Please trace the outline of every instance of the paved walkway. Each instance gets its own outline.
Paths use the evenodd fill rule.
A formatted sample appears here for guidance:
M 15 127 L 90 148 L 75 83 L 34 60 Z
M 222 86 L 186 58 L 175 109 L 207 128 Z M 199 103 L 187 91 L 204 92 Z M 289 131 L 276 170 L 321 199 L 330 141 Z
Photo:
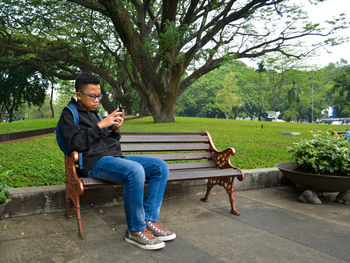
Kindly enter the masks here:
M 229 213 L 229 203 L 226 194 L 221 192 L 211 195 L 209 203 L 200 202 L 198 198 L 169 199 L 164 201 L 161 213 L 161 224 L 176 232 L 178 238 L 167 243 L 164 249 L 157 251 L 145 251 L 125 242 L 123 236 L 126 227 L 123 206 L 82 210 L 83 224 L 87 239 L 81 241 L 78 237 L 75 216 L 69 220 L 65 219 L 62 212 L 45 215 L 37 215 L 13 218 L 0 221 L 0 262 L 169 262 L 270 262 L 333 262 L 350 262 L 350 206 L 343 205 L 326 200 L 322 205 L 303 204 L 296 201 L 299 192 L 289 187 L 277 187 L 262 190 L 240 191 L 236 193 L 236 200 L 241 216 L 234 216 Z

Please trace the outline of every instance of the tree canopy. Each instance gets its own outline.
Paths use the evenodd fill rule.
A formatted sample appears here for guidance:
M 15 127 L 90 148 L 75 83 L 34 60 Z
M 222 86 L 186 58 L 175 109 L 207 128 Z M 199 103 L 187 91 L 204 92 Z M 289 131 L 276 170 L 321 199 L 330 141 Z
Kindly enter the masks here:
M 275 62 L 273 67 L 266 62 L 266 71 L 261 78 L 258 71 L 239 62 L 228 63 L 202 77 L 190 87 L 179 97 L 176 108 L 176 114 L 180 116 L 226 118 L 258 118 L 261 110 L 260 106 L 262 101 L 263 111 L 278 111 L 282 113 L 281 118 L 287 121 L 306 121 L 310 122 L 327 116 L 328 112 L 322 112 L 330 106 L 336 109 L 336 117 L 349 117 L 349 86 L 347 81 L 349 74 L 349 66 L 345 60 L 341 63 L 332 64 L 317 70 L 306 70 L 296 64 L 291 60 L 279 65 Z M 231 96 L 242 104 L 235 107 L 229 108 Z M 218 99 L 218 95 L 226 94 L 225 99 Z M 231 86 L 230 92 L 227 94 L 227 88 Z M 265 62 L 271 59 L 265 57 Z M 231 85 L 227 85 L 229 79 Z M 259 89 L 259 80 L 261 84 Z
M 13 115 L 14 111 L 18 109 L 21 105 L 25 103 L 29 106 L 34 105 L 39 106 L 43 104 L 45 97 L 45 92 L 47 88 L 47 83 L 45 83 L 35 68 L 31 67 L 20 66 L 15 68 L 7 69 L 0 70 L 0 118 L 1 120 L 6 109 L 7 113 L 8 111 L 10 123 L 13 119 Z
M 335 90 L 334 106 L 337 112 L 339 117 L 346 117 L 350 116 L 350 65 L 344 65 L 346 66 L 342 66 L 334 78 L 334 92 Z
M 308 36 L 324 36 L 323 40 L 315 44 L 312 49 L 327 44 L 336 44 L 338 40 L 332 35 L 335 31 L 346 26 L 343 15 L 333 21 L 325 21 L 324 25 L 309 23 L 307 15 L 302 9 L 286 0 L 253 0 L 193 1 L 165 0 L 161 1 L 137 0 L 124 1 L 120 0 L 71 0 L 67 2 L 60 2 L 49 0 L 24 1 L 2 0 L 1 7 L 0 43 L 5 47 L 6 52 L 13 55 L 12 65 L 30 63 L 42 70 L 63 79 L 73 79 L 78 70 L 93 71 L 103 79 L 120 100 L 129 88 L 135 89 L 152 114 L 156 122 L 174 121 L 174 115 L 177 98 L 191 85 L 202 76 L 227 62 L 242 58 L 252 58 L 275 52 L 291 57 L 301 57 L 307 55 L 311 50 L 305 49 L 299 40 Z

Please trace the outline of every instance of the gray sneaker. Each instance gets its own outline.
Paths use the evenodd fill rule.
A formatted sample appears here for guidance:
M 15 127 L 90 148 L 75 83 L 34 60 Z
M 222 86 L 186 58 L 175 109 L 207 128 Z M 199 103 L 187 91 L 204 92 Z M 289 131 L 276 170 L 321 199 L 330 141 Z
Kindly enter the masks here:
M 151 231 L 159 240 L 164 241 L 168 241 L 172 240 L 176 238 L 176 234 L 161 227 L 156 222 L 146 221 L 146 223 L 147 229 Z
M 159 249 L 165 247 L 165 243 L 154 236 L 151 231 L 147 230 L 147 228 L 144 229 L 144 230 L 136 232 L 132 232 L 126 229 L 125 238 L 126 241 L 139 247 L 148 250 L 154 250 Z

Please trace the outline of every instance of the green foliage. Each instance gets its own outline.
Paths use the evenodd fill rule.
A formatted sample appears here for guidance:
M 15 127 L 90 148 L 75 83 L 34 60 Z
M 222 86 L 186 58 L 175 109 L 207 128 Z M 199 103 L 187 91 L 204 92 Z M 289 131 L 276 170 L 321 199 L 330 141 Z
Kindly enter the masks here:
M 345 175 L 350 176 L 350 142 L 343 137 L 345 136 L 336 136 L 331 134 L 331 131 L 321 131 L 314 133 L 311 139 L 304 139 L 294 144 L 289 150 L 293 158 L 303 169 L 320 174 L 326 174 Z
M 335 94 L 334 103 L 339 117 L 346 117 L 350 116 L 350 65 L 346 65 L 339 67 L 337 75 L 333 78 L 334 86 L 334 90 Z
M 245 94 L 246 89 L 249 85 L 250 73 L 254 71 L 243 63 L 238 61 L 231 62 L 233 63 L 223 65 L 220 69 L 215 70 L 202 77 L 183 93 L 178 99 L 176 107 L 176 114 L 181 116 L 202 117 L 207 117 L 224 118 L 225 116 L 223 105 L 223 101 L 217 99 L 218 93 L 224 92 L 224 87 L 231 88 L 240 87 L 240 89 L 234 89 L 237 91 L 234 97 L 242 104 L 251 101 L 241 95 Z M 231 75 L 234 73 L 234 81 Z M 228 83 L 231 81 L 236 83 Z
M 340 16 L 335 20 L 317 24 L 310 23 L 302 5 L 298 5 L 285 1 L 201 1 L 117 1 L 113 4 L 109 1 L 90 1 L 88 5 L 84 1 L 18 0 L 2 0 L 0 4 L 0 43 L 4 46 L 3 53 L 9 57 L 0 60 L 1 65 L 12 66 L 27 64 L 35 65 L 43 72 L 65 79 L 72 79 L 79 70 L 90 70 L 98 74 L 112 87 L 111 98 L 116 97 L 121 101 L 130 88 L 136 89 L 159 122 L 172 120 L 173 106 L 176 99 L 194 81 L 203 75 L 236 58 L 253 58 L 269 52 L 279 52 L 290 57 L 308 53 L 304 44 L 296 45 L 295 40 L 310 35 L 321 35 L 329 38 L 324 41 L 312 44 L 312 49 L 328 44 L 338 44 L 345 40 L 334 36 L 333 31 L 348 27 L 344 16 Z M 252 96 L 241 97 L 246 103 L 253 101 L 254 106 L 248 104 L 243 114 L 254 115 L 257 111 L 260 118 L 263 110 L 269 110 L 267 101 L 275 97 L 269 92 L 264 92 L 270 87 L 265 85 L 265 80 L 260 78 L 258 92 L 248 85 L 244 86 Z M 212 108 L 214 112 L 220 112 L 215 103 L 211 102 L 206 106 Z M 326 28 L 324 24 L 333 24 Z M 142 65 L 153 65 L 146 68 Z M 185 79 L 184 74 L 190 74 Z M 147 98 L 157 98 L 152 101 Z
M 8 112 L 10 117 L 10 121 L 12 121 L 13 113 L 16 110 L 23 104 L 40 106 L 43 104 L 45 97 L 45 93 L 47 86 L 47 82 L 43 79 L 41 74 L 38 73 L 34 67 L 24 66 L 20 66 L 15 68 L 3 69 L 0 70 L 0 105 L 4 105 L 4 107 Z M 0 116 L 3 114 L 0 112 Z
M 281 58 L 270 57 L 265 65 L 267 69 L 262 75 L 259 71 L 263 71 L 261 64 L 258 64 L 258 70 L 253 69 L 238 61 L 226 64 L 202 77 L 190 87 L 179 97 L 176 107 L 176 114 L 182 116 L 205 117 L 212 117 L 210 116 L 222 117 L 228 111 L 223 106 L 223 102 L 217 99 L 218 94 L 225 91 L 225 79 L 229 78 L 233 74 L 239 88 L 228 93 L 238 97 L 239 102 L 241 102 L 242 106 L 234 108 L 234 114 L 228 116 L 231 118 L 234 116 L 243 117 L 258 117 L 261 110 L 265 111 L 269 110 L 276 111 L 280 111 L 282 114 L 281 118 L 287 121 L 311 121 L 313 110 L 313 120 L 322 118 L 322 110 L 332 106 L 336 107 L 337 117 L 346 117 L 350 115 L 350 110 L 347 86 L 343 84 L 342 88 L 333 88 L 334 84 L 334 78 L 338 73 L 343 72 L 347 65 L 341 64 L 331 64 L 324 68 L 313 71 L 304 70 L 299 66 L 295 65 L 296 61 L 292 59 L 281 61 Z M 216 115 L 209 115 L 209 111 L 202 110 L 216 107 Z M 349 76 L 350 74 L 344 74 L 339 76 Z M 342 81 L 347 81 L 343 77 Z
M 218 104 L 221 111 L 225 113 L 226 117 L 235 117 L 234 110 L 234 109 L 239 107 L 243 105 L 241 98 L 237 95 L 239 88 L 237 85 L 237 81 L 235 78 L 234 73 L 230 73 L 225 76 L 223 88 L 219 91 L 218 92 L 216 96 L 216 101 Z
M 159 34 L 159 48 L 161 52 L 165 52 L 172 48 L 173 48 L 177 47 L 180 43 L 180 33 L 174 22 L 172 21 L 167 20 L 164 24 L 164 32 Z
M 4 185 L 3 186 L 0 182 L 0 205 L 4 203 L 6 203 L 10 200 L 7 197 L 8 191 L 8 187 Z M 1 178 L 1 173 L 0 176 Z

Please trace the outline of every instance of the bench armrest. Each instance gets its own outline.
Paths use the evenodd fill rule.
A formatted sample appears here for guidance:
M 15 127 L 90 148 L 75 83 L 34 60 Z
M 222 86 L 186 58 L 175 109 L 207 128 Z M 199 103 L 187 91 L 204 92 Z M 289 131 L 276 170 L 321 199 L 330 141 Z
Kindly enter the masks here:
M 82 181 L 77 174 L 76 167 L 77 162 L 78 164 L 79 158 L 78 152 L 72 152 L 72 153 L 69 157 L 65 155 L 65 165 L 66 183 L 66 187 L 71 187 L 73 191 L 77 191 L 81 196 L 84 192 L 84 187 Z
M 234 148 L 230 147 L 223 151 L 218 151 L 215 146 L 213 142 L 209 133 L 210 132 L 206 132 L 208 136 L 209 140 L 212 150 L 212 155 L 213 159 L 216 164 L 218 168 L 232 168 L 239 171 L 240 173 L 241 174 L 236 177 L 241 181 L 244 179 L 244 174 L 242 170 L 236 167 L 231 164 L 230 157 L 231 155 L 234 156 L 236 152 Z

